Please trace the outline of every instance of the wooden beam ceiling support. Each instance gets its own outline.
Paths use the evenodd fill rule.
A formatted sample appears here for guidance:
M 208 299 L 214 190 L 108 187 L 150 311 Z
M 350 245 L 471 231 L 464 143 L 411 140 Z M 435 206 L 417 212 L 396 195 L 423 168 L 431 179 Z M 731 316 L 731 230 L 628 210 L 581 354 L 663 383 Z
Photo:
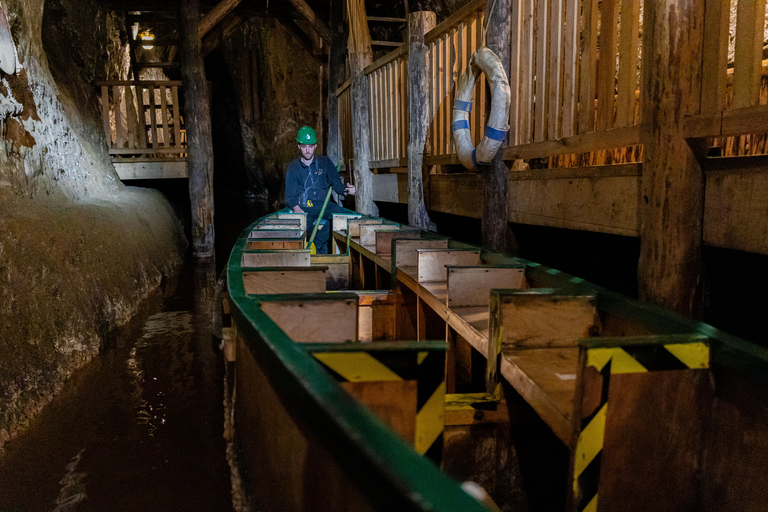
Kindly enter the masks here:
M 201 39 L 240 4 L 242 0 L 223 0 L 209 11 L 205 15 L 200 21 L 198 25 L 198 35 Z
M 230 15 L 225 18 L 223 22 L 218 25 L 215 30 L 202 39 L 201 46 L 201 51 L 204 57 L 211 53 L 240 26 L 244 20 L 244 18 L 231 12 Z
M 326 45 L 330 45 L 331 41 L 331 33 L 330 29 L 324 21 L 317 16 L 307 3 L 303 0 L 289 0 L 289 2 L 313 28 L 321 38 Z
M 317 45 L 317 39 L 311 35 L 305 33 L 296 22 L 287 17 L 277 16 L 276 18 L 281 25 L 304 47 L 306 51 L 322 64 L 325 63 L 323 48 Z

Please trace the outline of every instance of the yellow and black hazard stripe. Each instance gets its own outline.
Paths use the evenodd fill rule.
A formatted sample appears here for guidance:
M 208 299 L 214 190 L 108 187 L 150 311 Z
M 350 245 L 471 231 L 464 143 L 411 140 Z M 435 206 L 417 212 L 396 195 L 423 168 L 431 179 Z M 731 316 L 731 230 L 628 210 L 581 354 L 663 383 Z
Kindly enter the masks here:
M 709 368 L 709 346 L 704 340 L 685 343 L 653 344 L 635 344 L 618 347 L 602 347 L 588 348 L 586 352 L 586 366 L 595 368 L 602 375 L 601 397 L 598 406 L 582 419 L 574 456 L 573 487 L 575 507 L 578 512 L 595 512 L 597 508 L 601 460 L 608 406 L 608 396 L 611 375 L 660 371 L 699 369 Z
M 413 380 L 417 382 L 417 405 L 415 423 L 415 440 L 414 447 L 418 453 L 423 454 L 438 463 L 442 456 L 444 421 L 445 382 L 444 378 L 445 350 L 418 351 L 410 349 L 398 350 L 379 350 L 362 348 L 355 351 L 344 351 L 314 352 L 313 356 L 340 382 L 359 382 L 405 380 Z

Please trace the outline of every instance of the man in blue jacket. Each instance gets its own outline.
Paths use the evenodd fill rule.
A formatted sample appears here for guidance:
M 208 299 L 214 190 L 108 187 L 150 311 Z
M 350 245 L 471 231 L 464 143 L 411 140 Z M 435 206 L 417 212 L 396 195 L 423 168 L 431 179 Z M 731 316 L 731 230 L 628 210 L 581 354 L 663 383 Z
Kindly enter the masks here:
M 310 126 L 304 126 L 299 129 L 296 139 L 301 156 L 292 161 L 288 166 L 286 175 L 285 196 L 286 205 L 295 212 L 308 214 L 307 224 L 310 234 L 315 222 L 319 222 L 318 218 L 330 186 L 342 199 L 345 194 L 355 195 L 355 185 L 344 184 L 334 164 L 327 156 L 315 155 L 317 143 L 317 137 L 315 132 Z M 320 223 L 314 242 L 318 254 L 328 253 L 328 242 L 331 230 L 330 223 L 324 225 Z M 323 216 L 324 221 L 330 219 L 333 213 L 339 213 L 345 211 L 339 206 L 329 202 Z

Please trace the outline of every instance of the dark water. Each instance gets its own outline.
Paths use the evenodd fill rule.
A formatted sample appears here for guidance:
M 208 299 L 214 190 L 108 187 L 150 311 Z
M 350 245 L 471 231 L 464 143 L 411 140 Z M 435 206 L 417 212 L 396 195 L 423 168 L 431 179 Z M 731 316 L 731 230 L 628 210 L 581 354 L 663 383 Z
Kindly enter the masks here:
M 62 393 L 34 420 L 27 431 L 7 445 L 6 454 L 0 458 L 0 512 L 21 511 L 224 511 L 232 509 L 230 470 L 225 458 L 222 361 L 215 351 L 210 331 L 210 313 L 216 274 L 212 265 L 185 269 L 170 293 L 149 300 L 142 314 L 110 339 L 101 354 L 68 381 Z

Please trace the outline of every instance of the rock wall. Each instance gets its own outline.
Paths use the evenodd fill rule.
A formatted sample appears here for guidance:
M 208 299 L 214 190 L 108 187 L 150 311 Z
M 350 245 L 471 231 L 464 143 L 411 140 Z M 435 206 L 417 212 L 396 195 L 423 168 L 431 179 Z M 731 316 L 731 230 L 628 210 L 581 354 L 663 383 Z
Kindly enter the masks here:
M 96 355 L 106 332 L 127 321 L 143 299 L 180 265 L 186 243 L 175 215 L 165 199 L 158 192 L 122 186 L 111 165 L 99 116 L 93 80 L 124 77 L 125 63 L 124 30 L 120 41 L 122 21 L 90 0 L 7 0 L 4 4 L 22 68 L 12 75 L 0 72 L 0 449 L 55 395 L 69 375 Z
M 307 51 L 278 21 L 272 18 L 256 17 L 243 24 L 239 30 L 224 42 L 220 50 L 229 77 L 226 84 L 214 83 L 215 96 L 226 96 L 226 87 L 230 88 L 235 99 L 236 106 L 227 110 L 238 115 L 228 123 L 240 127 L 240 137 L 232 136 L 228 141 L 239 153 L 229 153 L 239 161 L 231 163 L 232 168 L 241 168 L 245 172 L 248 194 L 258 202 L 266 205 L 270 211 L 283 206 L 285 170 L 289 162 L 299 155 L 295 139 L 299 127 L 306 125 L 314 127 L 322 139 L 321 114 L 321 93 L 322 87 L 321 62 Z M 221 115 L 222 109 L 215 109 L 218 98 L 214 98 L 214 116 Z M 324 154 L 325 149 L 320 143 L 317 153 Z M 218 154 L 224 153 L 218 146 L 214 152 Z

